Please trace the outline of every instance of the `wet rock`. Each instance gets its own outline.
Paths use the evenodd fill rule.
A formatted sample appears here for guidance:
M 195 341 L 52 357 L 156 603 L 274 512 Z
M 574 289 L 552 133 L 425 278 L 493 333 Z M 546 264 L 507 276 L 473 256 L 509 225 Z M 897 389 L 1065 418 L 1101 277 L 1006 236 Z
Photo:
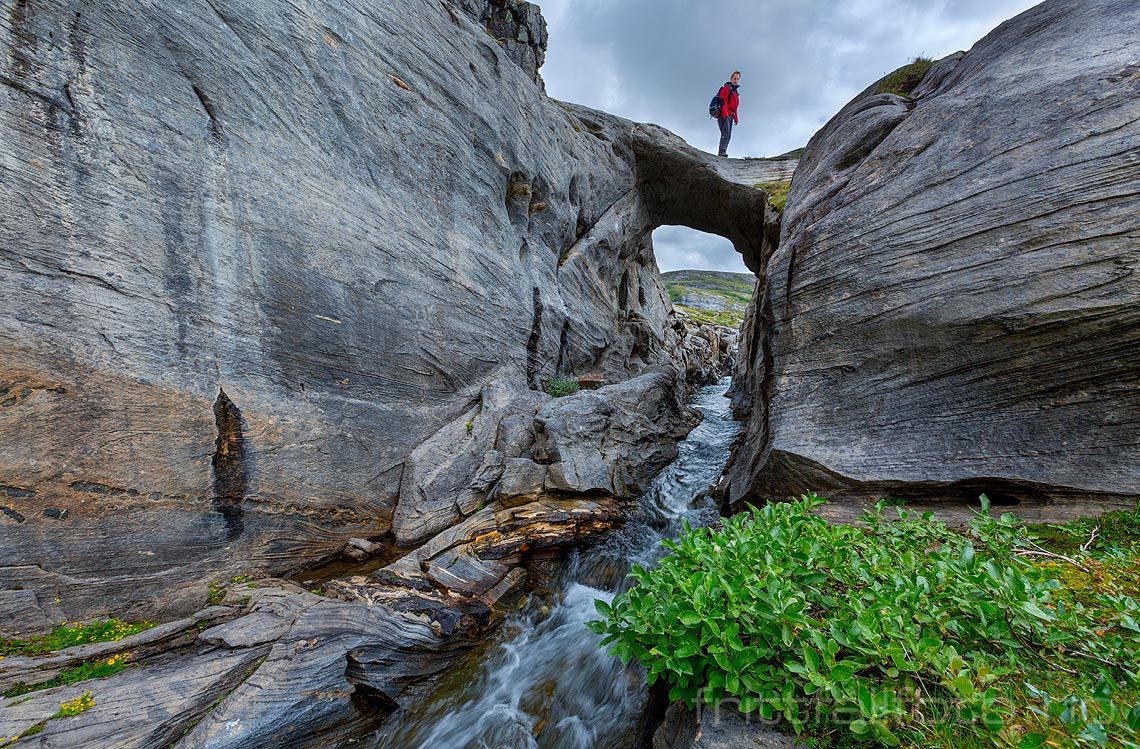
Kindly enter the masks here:
M 984 492 L 1011 505 L 1135 506 L 1140 488 L 1140 295 L 1135 196 L 1140 190 L 1140 103 L 1134 46 L 1140 7 L 1127 0 L 1049 0 L 998 27 L 971 50 L 939 61 L 909 99 L 866 89 L 813 137 L 795 172 L 778 250 L 771 256 L 745 325 L 733 406 L 750 421 L 728 477 L 732 501 L 779 499 L 811 490 L 838 498 L 902 496 L 923 501 L 971 501 Z

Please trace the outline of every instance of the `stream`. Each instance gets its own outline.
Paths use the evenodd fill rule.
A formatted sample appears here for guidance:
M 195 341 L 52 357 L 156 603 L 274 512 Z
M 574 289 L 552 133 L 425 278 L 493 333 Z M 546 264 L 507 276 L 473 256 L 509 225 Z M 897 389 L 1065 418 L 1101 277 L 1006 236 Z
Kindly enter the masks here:
M 543 596 L 535 594 L 519 612 L 509 617 L 491 638 L 446 673 L 434 690 L 409 709 L 396 712 L 377 735 L 363 744 L 373 749 L 616 749 L 632 746 L 643 732 L 648 695 L 643 671 L 635 664 L 625 666 L 598 645 L 600 638 L 588 631 L 584 623 L 595 618 L 594 599 L 609 599 L 630 586 L 626 576 L 631 564 L 649 565 L 662 554 L 661 539 L 677 535 L 684 518 L 694 525 L 707 524 L 717 517 L 717 511 L 705 493 L 721 474 L 740 426 L 730 416 L 726 379 L 701 389 L 692 403 L 705 418 L 679 446 L 679 456 L 653 482 L 634 517 L 623 527 L 583 551 L 574 553 Z

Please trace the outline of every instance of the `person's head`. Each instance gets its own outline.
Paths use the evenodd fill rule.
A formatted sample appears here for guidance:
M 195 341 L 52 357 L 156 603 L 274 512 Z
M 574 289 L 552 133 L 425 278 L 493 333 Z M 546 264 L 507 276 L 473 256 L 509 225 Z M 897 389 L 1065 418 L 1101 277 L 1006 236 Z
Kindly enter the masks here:
M 735 85 L 739 84 L 741 76 L 741 71 L 734 71 L 730 77 L 730 82 Z

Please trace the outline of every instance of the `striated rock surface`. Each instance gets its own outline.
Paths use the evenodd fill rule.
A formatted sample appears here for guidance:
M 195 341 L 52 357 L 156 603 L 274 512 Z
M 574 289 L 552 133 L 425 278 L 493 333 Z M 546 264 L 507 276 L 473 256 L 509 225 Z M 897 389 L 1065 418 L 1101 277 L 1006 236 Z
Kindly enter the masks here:
M 766 254 L 773 220 L 753 183 L 793 167 L 793 161 L 719 162 L 663 130 L 545 98 L 537 73 L 545 43 L 545 24 L 530 3 L 320 0 L 284 11 L 262 0 L 134 1 L 113 8 L 51 0 L 7 0 L 0 20 L 0 279 L 0 635 L 26 635 L 61 622 L 112 616 L 168 621 L 142 639 L 41 658 L 0 661 L 0 683 L 42 681 L 77 663 L 125 654 L 131 666 L 108 680 L 43 691 L 27 701 L 0 701 L 3 734 L 44 746 L 318 747 L 360 736 L 495 623 L 560 547 L 616 525 L 694 422 L 682 400 L 724 356 L 720 340 L 676 317 L 653 260 L 651 232 L 662 223 L 685 223 L 729 237 L 752 264 Z M 388 565 L 373 573 L 328 582 L 324 598 L 277 578 L 344 555 Z M 234 610 L 199 612 L 211 585 L 240 575 L 260 581 L 232 593 Z M 585 376 L 593 389 L 557 400 L 544 392 L 554 378 Z M 97 702 L 81 716 L 56 721 L 58 705 L 89 690 Z
M 909 98 L 865 90 L 813 137 L 795 172 L 778 250 L 768 260 L 744 330 L 734 404 L 750 421 L 726 483 L 732 501 L 778 499 L 812 490 L 835 497 L 905 496 L 931 500 L 974 499 L 983 491 L 1007 504 L 1078 503 L 1089 510 L 1140 499 L 1140 70 L 1137 48 L 1140 6 L 1129 0 L 1049 0 L 998 27 L 971 50 L 939 61 Z
M 552 101 L 535 84 L 546 32 L 534 5 L 491 1 L 350 3 L 322 0 L 285 14 L 260 0 L 185 2 L 175 11 L 153 0 L 79 10 L 56 0 L 8 0 L 0 30 L 7 54 L 0 60 L 0 347 L 0 610 L 4 632 L 38 631 L 54 622 L 106 615 L 159 618 L 189 613 L 205 599 L 207 583 L 241 573 L 287 575 L 341 552 L 349 538 L 413 547 L 471 516 L 493 492 L 499 458 L 517 458 L 552 377 L 590 375 L 615 384 L 666 367 L 678 395 L 707 379 L 707 345 L 676 324 L 653 258 L 650 232 L 661 223 L 686 223 L 731 237 L 747 258 L 763 255 L 764 200 L 752 172 L 787 170 L 791 162 L 720 163 L 659 128 Z M 551 484 L 597 483 L 618 493 L 641 483 L 668 451 L 661 443 L 638 459 L 598 462 L 563 429 L 558 451 L 573 458 L 546 471 Z

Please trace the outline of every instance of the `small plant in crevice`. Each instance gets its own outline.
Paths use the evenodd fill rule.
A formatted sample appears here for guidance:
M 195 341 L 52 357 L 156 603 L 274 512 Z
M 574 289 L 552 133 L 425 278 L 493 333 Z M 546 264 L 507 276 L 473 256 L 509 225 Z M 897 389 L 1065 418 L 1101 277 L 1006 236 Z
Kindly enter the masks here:
M 773 207 L 776 211 L 782 214 L 785 210 L 791 185 L 790 181 L 774 182 L 756 183 L 754 187 L 763 191 L 768 194 L 768 204 Z
M 92 692 L 88 691 L 74 699 L 60 703 L 60 708 L 58 712 L 52 716 L 55 719 L 73 717 L 82 713 L 95 706 L 96 701 Z
M 207 594 L 207 601 L 208 605 L 218 605 L 222 603 L 226 596 L 227 592 L 223 584 L 217 581 L 212 581 L 208 583 Z
M 878 85 L 877 93 L 891 93 L 908 97 L 914 89 L 918 86 L 934 64 L 933 60 L 924 56 L 917 56 L 912 61 L 893 72 Z
M 549 382 L 545 389 L 547 393 L 556 398 L 568 396 L 577 393 L 581 387 L 578 378 L 556 377 Z

